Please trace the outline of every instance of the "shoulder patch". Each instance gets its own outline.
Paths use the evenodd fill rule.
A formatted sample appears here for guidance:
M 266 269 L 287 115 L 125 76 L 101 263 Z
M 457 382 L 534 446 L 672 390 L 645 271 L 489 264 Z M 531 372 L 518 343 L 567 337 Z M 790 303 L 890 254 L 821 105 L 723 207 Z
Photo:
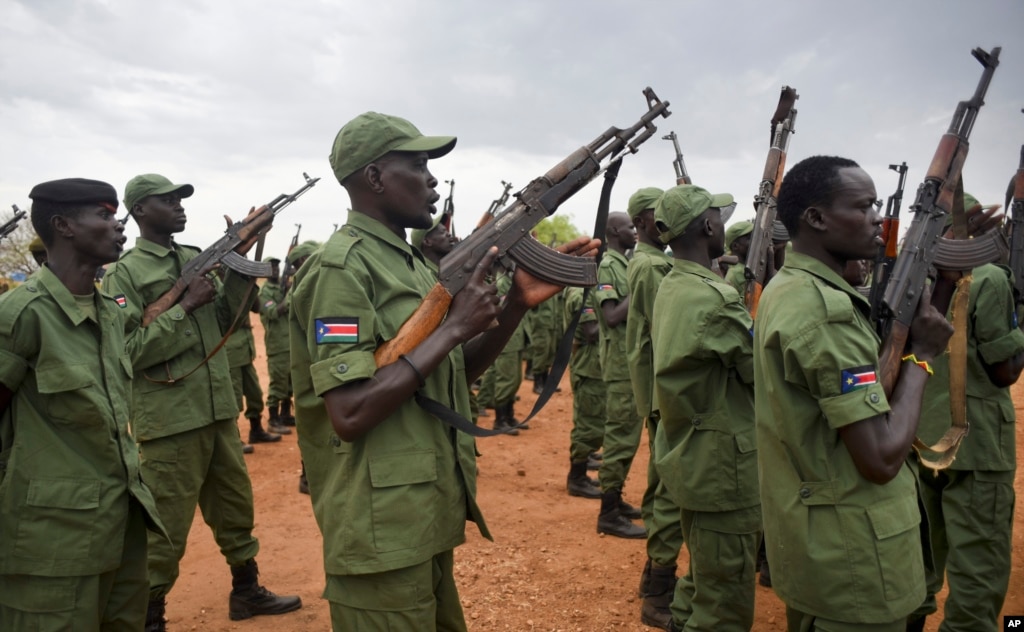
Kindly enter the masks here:
M 21 312 L 34 300 L 40 297 L 41 293 L 37 289 L 35 281 L 29 281 L 3 294 L 0 303 L 0 333 L 8 336 L 12 333 L 14 324 Z
M 818 288 L 821 297 L 825 308 L 827 322 L 833 323 L 840 322 L 852 322 L 854 319 L 854 307 L 850 298 L 846 293 L 830 287 L 822 283 L 815 283 L 814 287 Z

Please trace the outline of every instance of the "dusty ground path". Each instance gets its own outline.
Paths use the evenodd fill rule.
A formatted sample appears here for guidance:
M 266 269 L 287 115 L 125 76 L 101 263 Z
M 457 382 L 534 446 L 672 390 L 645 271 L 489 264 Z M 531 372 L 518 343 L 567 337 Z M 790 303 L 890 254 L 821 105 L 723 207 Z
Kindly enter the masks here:
M 568 433 L 571 426 L 571 402 L 567 377 L 544 411 L 517 437 L 494 437 L 480 441 L 479 499 L 496 542 L 486 541 L 469 525 L 467 543 L 456 550 L 457 578 L 470 631 L 653 631 L 639 622 L 638 579 L 646 557 L 643 541 L 600 536 L 595 532 L 599 501 L 569 497 L 564 491 L 568 464 Z M 256 498 L 256 534 L 262 545 L 258 558 L 262 583 L 279 594 L 300 594 L 305 605 L 299 612 L 232 623 L 226 614 L 231 575 L 199 513 L 196 517 L 178 583 L 168 599 L 167 613 L 170 631 L 329 631 L 329 609 L 320 596 L 324 584 L 320 540 L 308 497 L 297 492 L 300 461 L 294 434 L 277 443 L 257 445 L 255 454 L 246 456 Z M 1013 572 L 1003 614 L 1024 614 L 1024 515 L 1018 502 L 1014 527 Z M 755 632 L 785 630 L 784 607 L 771 590 L 758 586 Z M 628 501 L 639 505 L 648 458 L 645 435 L 624 492 Z M 535 400 L 530 382 L 524 382 L 516 412 L 524 415 Z M 1024 419 L 1024 383 L 1013 386 L 1018 418 Z M 1019 469 L 1015 485 L 1018 498 L 1024 498 L 1024 480 Z M 266 387 L 265 359 L 261 356 L 256 363 Z M 1018 454 L 1024 456 L 1024 433 L 1018 431 Z M 257 348 L 262 351 L 262 330 L 256 322 Z M 936 631 L 939 617 L 931 617 L 927 630 Z M 244 436 L 248 429 L 243 419 L 240 425 Z M 484 418 L 481 423 L 488 426 L 494 418 Z

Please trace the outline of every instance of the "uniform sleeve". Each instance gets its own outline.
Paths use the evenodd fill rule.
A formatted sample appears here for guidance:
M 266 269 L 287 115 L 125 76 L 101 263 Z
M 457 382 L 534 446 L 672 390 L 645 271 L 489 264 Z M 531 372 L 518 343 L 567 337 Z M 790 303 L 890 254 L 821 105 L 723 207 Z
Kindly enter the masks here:
M 607 257 L 601 261 L 598 271 L 598 282 L 593 294 L 596 305 L 600 305 L 609 299 L 618 302 L 623 298 L 616 286 L 617 276 L 611 264 L 611 258 Z
M 178 303 L 159 316 L 146 327 L 141 327 L 144 308 L 143 300 L 134 283 L 131 271 L 120 262 L 113 265 L 103 277 L 102 290 L 116 299 L 123 297 L 126 349 L 135 369 L 142 370 L 170 360 L 202 341 L 200 336 L 183 335 L 186 330 L 198 327 Z
M 982 283 L 972 283 L 970 291 L 975 304 L 972 313 L 973 331 L 981 358 L 990 365 L 1004 361 L 1024 351 L 1024 333 L 1019 328 L 1017 323 L 1011 283 L 1003 268 L 993 266 L 979 279 Z
M 39 332 L 31 313 L 23 310 L 20 318 L 15 319 L 18 315 L 13 314 L 8 310 L 0 309 L 0 318 L 10 319 L 10 325 L 0 332 L 0 382 L 11 391 L 17 391 L 25 377 L 30 367 L 30 359 L 37 354 L 30 348 L 33 341 L 39 341 Z
M 724 366 L 735 369 L 744 383 L 753 385 L 753 346 L 752 321 L 743 304 L 736 300 L 726 300 L 722 305 L 718 314 L 709 319 L 708 329 L 701 342 L 705 349 L 718 357 Z
M 280 317 L 277 310 L 278 305 L 276 294 L 273 287 L 266 284 L 261 287 L 258 295 L 260 316 L 267 321 L 277 321 Z
M 347 383 L 372 377 L 376 371 L 374 355 L 381 332 L 370 297 L 364 288 L 371 287 L 369 280 L 350 267 L 321 266 L 315 279 L 307 279 L 304 287 L 309 289 L 307 293 L 292 296 L 293 315 L 305 324 L 305 343 L 311 361 L 310 372 L 314 390 L 320 396 L 332 389 Z

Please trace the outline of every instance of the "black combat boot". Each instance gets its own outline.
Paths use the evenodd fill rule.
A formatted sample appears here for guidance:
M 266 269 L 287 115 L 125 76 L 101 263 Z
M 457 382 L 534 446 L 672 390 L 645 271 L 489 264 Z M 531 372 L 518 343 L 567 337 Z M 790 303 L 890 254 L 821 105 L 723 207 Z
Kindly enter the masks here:
M 292 416 L 291 411 L 292 403 L 290 398 L 281 401 L 280 408 L 280 413 L 281 425 L 286 426 L 293 427 L 296 425 L 294 416 Z
M 494 429 L 498 430 L 515 426 L 515 420 L 513 414 L 513 402 L 507 404 L 495 406 L 495 416 Z M 519 430 L 514 428 L 504 434 L 515 436 L 519 434 Z
M 642 514 L 641 509 L 637 508 L 622 500 L 620 495 L 620 499 L 619 512 L 625 517 L 629 519 L 638 519 L 642 518 Z
M 677 580 L 676 575 L 676 566 L 666 567 L 661 567 L 652 564 L 650 571 L 650 578 L 647 589 L 643 596 L 641 615 L 641 622 L 646 625 L 666 630 L 671 630 L 672 614 L 670 609 Z
M 231 566 L 232 580 L 232 589 L 229 599 L 229 619 L 234 620 L 242 620 L 258 615 L 287 613 L 298 609 L 302 607 L 301 599 L 297 596 L 277 596 L 258 583 L 258 568 L 254 559 L 250 559 L 240 566 Z
M 546 383 L 547 375 L 547 371 L 538 371 L 533 373 L 533 385 L 532 389 L 533 393 L 538 394 L 543 393 Z
M 304 462 L 302 464 L 302 469 L 299 480 L 299 484 L 298 489 L 299 493 L 308 495 L 310 494 L 306 472 Z
M 144 632 L 165 632 L 166 628 L 166 621 L 164 617 L 166 602 L 164 597 L 158 598 L 151 598 L 148 603 Z
M 251 428 L 248 439 L 248 444 L 277 442 L 281 440 L 281 436 L 278 434 L 271 433 L 264 430 L 259 417 L 249 419 Z
M 922 616 L 918 617 L 914 617 L 908 618 L 906 626 L 906 632 L 923 632 L 926 618 L 926 616 Z
M 273 433 L 281 435 L 288 435 L 292 434 L 292 430 L 282 424 L 280 416 L 280 404 L 276 404 L 273 406 L 268 406 L 269 413 L 268 430 Z
M 652 560 L 648 557 L 642 572 L 639 586 L 637 596 L 642 598 L 648 591 L 650 580 L 650 573 L 652 565 Z
M 597 523 L 597 532 L 617 537 L 631 539 L 646 539 L 646 530 L 642 527 L 636 525 L 622 515 L 620 510 L 621 498 L 621 490 L 615 489 L 601 493 L 601 507 Z
M 601 491 L 599 485 L 587 475 L 586 461 L 579 461 L 577 462 L 571 462 L 571 465 L 567 480 L 567 490 L 569 495 L 579 497 L 596 499 L 601 497 Z

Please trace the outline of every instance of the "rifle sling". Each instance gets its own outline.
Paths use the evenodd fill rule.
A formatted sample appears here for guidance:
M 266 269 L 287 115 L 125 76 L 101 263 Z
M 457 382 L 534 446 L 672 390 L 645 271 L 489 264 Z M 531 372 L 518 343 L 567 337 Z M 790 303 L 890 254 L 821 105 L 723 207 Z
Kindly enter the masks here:
M 928 446 L 916 437 L 913 445 L 921 463 L 935 472 L 947 468 L 955 459 L 956 454 L 969 429 L 966 411 L 966 391 L 968 308 L 973 273 L 968 271 L 958 281 L 951 312 L 954 331 L 947 350 L 949 357 L 949 393 L 951 420 L 951 426 L 936 444 Z M 939 457 L 934 460 L 927 458 L 922 452 L 935 453 Z
M 576 311 L 567 327 L 557 348 L 555 357 L 543 390 L 537 399 L 529 415 L 518 424 L 498 429 L 488 429 L 478 426 L 449 407 L 417 391 L 413 396 L 418 406 L 451 427 L 476 437 L 485 437 L 503 434 L 519 429 L 538 414 L 555 391 L 570 361 L 575 331 L 589 295 L 590 287 L 585 287 L 580 309 Z M 606 171 L 595 222 L 594 239 L 604 234 L 610 207 L 610 197 L 621 163 L 620 159 L 610 164 Z

